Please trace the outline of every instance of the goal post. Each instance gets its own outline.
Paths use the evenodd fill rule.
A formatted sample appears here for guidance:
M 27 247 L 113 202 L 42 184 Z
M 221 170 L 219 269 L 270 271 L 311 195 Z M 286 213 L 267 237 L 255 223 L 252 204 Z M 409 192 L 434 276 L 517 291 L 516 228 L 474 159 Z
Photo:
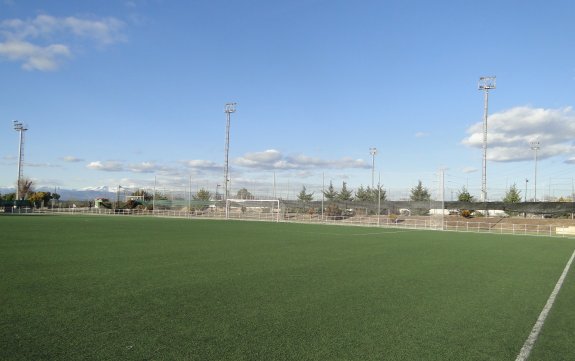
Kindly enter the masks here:
M 228 199 L 226 201 L 226 219 L 241 219 L 264 220 L 279 222 L 280 216 L 280 201 L 271 199 L 271 200 L 238 199 Z

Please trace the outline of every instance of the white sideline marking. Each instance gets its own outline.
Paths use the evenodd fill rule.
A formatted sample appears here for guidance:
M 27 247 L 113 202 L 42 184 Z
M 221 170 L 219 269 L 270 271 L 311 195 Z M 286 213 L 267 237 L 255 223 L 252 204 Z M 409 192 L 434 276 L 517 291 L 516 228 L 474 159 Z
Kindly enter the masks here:
M 573 261 L 575 257 L 575 251 L 574 251 L 566 265 L 554 289 L 548 299 L 546 304 L 540 314 L 530 334 L 524 344 L 520 352 L 515 361 L 526 361 L 529 357 L 533 347 L 543 326 L 547 316 L 554 303 L 556 297 L 561 288 L 565 278 Z
M 314 234 L 324 235 L 343 236 L 359 236 L 380 235 L 395 234 L 399 233 L 414 232 L 419 230 L 410 229 L 406 229 L 389 231 L 383 230 L 375 232 L 371 232 L 353 233 L 349 234 L 330 232 L 313 232 L 299 231 L 295 233 Z

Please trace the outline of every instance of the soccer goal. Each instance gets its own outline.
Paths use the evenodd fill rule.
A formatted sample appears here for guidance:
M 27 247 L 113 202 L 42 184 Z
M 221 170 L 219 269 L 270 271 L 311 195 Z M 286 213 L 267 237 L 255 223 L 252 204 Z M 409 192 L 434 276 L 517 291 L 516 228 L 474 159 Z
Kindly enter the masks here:
M 226 199 L 226 219 L 241 219 L 264 220 L 279 222 L 280 216 L 280 204 L 279 200 L 258 200 L 236 199 Z

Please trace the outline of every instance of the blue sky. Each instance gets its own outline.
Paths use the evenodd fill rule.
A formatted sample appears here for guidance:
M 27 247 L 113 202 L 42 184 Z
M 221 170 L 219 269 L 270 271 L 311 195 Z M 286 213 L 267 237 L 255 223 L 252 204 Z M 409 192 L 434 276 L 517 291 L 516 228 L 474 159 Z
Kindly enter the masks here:
M 481 186 L 483 95 L 477 88 L 479 76 L 497 75 L 497 88 L 490 93 L 487 180 L 489 198 L 495 200 L 514 182 L 524 192 L 525 178 L 530 179 L 528 197 L 533 194 L 534 163 L 529 141 L 539 140 L 538 194 L 562 195 L 571 193 L 575 155 L 575 115 L 574 106 L 575 76 L 575 3 L 566 0 L 553 2 L 525 1 L 285 1 L 164 1 L 160 0 L 104 1 L 34 1 L 0 0 L 0 187 L 14 186 L 17 175 L 18 135 L 11 124 L 14 119 L 27 123 L 24 172 L 39 187 L 79 188 L 122 185 L 148 187 L 156 180 L 166 187 L 185 187 L 191 180 L 195 188 L 215 189 L 223 180 L 226 102 L 237 102 L 237 112 L 232 115 L 230 150 L 231 190 L 241 187 L 271 187 L 275 175 L 277 184 L 288 184 L 294 194 L 304 185 L 313 190 L 330 181 L 338 188 L 344 180 L 353 189 L 371 184 L 371 147 L 377 147 L 375 174 L 390 192 L 405 193 L 421 179 L 426 187 L 437 188 L 437 169 L 445 168 L 447 195 L 465 185 L 478 197 Z

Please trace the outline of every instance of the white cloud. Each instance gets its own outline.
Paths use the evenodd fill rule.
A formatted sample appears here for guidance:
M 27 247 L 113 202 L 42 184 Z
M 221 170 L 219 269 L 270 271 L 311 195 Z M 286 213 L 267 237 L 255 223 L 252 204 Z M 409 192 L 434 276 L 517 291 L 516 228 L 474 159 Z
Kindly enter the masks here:
M 26 20 L 16 19 L 9 19 L 0 22 L 0 58 L 21 62 L 24 69 L 29 70 L 52 71 L 57 69 L 63 60 L 72 56 L 72 44 L 78 40 L 89 39 L 100 45 L 107 45 L 126 40 L 123 31 L 124 23 L 114 18 L 92 19 L 84 19 L 76 17 L 55 17 L 47 15 L 39 15 L 35 18 Z
M 473 167 L 464 167 L 462 170 L 462 172 L 467 174 L 477 172 L 478 170 L 477 168 Z
M 59 44 L 52 44 L 45 47 L 37 46 L 28 42 L 20 41 L 7 41 L 9 42 L 0 43 L 0 57 L 4 57 L 10 60 L 23 62 L 22 67 L 26 70 L 32 70 L 49 71 L 57 69 L 62 58 L 69 57 L 70 53 L 69 49 L 65 45 Z
M 60 165 L 56 165 L 49 163 L 34 163 L 26 162 L 25 165 L 29 167 L 42 168 L 58 168 L 62 167 Z
M 90 20 L 73 17 L 69 17 L 61 19 L 54 19 L 60 22 L 60 26 L 65 29 L 69 29 L 74 34 L 79 37 L 91 38 L 96 41 L 104 45 L 111 44 L 122 41 L 125 41 L 125 37 L 122 32 L 124 23 L 114 18 L 107 18 L 96 20 Z
M 277 166 L 283 161 L 282 156 L 280 152 L 274 149 L 270 149 L 262 152 L 254 152 L 245 154 L 243 157 L 240 157 L 235 160 L 235 164 L 246 167 L 251 168 L 281 168 L 281 166 Z
M 530 141 L 539 140 L 541 148 L 538 154 L 540 159 L 563 155 L 571 157 L 575 156 L 575 147 L 572 142 L 575 137 L 575 112 L 569 107 L 554 109 L 549 109 L 526 107 L 516 107 L 508 110 L 493 114 L 488 119 L 488 130 L 487 141 L 488 147 L 487 156 L 489 160 L 499 162 L 530 160 L 533 156 L 530 146 Z M 479 122 L 471 126 L 467 131 L 469 135 L 461 142 L 465 145 L 476 148 L 483 148 L 483 123 Z
M 369 169 L 372 165 L 361 159 L 354 159 L 347 157 L 334 160 L 327 160 L 301 155 L 288 156 L 282 155 L 279 151 L 271 149 L 261 152 L 248 153 L 234 161 L 234 165 L 248 169 L 277 170 L 297 170 L 303 175 L 307 170 L 326 169 Z M 191 176 L 198 177 L 207 173 L 218 172 L 222 170 L 222 165 L 212 161 L 195 159 L 183 161 L 172 165 L 159 164 L 152 162 L 131 163 L 116 160 L 104 161 L 99 160 L 90 162 L 85 166 L 89 169 L 107 172 L 153 173 L 164 176 L 187 177 Z M 72 156 L 63 158 L 69 162 L 81 160 Z
M 111 172 L 116 172 L 124 170 L 124 166 L 121 162 L 113 161 L 104 162 L 100 161 L 94 161 L 89 163 L 86 167 L 90 169 Z
M 185 165 L 190 168 L 197 169 L 209 170 L 216 169 L 221 169 L 221 166 L 214 162 L 205 160 L 189 160 L 184 162 Z
M 243 156 L 236 159 L 234 164 L 248 168 L 269 169 L 303 169 L 316 168 L 337 169 L 360 168 L 367 169 L 371 166 L 362 159 L 354 159 L 346 157 L 336 160 L 326 160 L 303 155 L 287 156 L 282 155 L 279 151 L 271 149 L 261 152 L 248 153 Z
M 160 165 L 153 162 L 145 162 L 125 164 L 124 162 L 120 161 L 94 161 L 89 163 L 86 167 L 90 169 L 108 172 L 117 172 L 124 171 L 122 172 L 141 173 L 155 173 L 168 174 L 177 172 L 177 170 L 173 168 L 164 165 Z
M 415 137 L 418 138 L 428 137 L 429 135 L 429 133 L 425 132 L 417 132 L 416 134 L 415 132 Z
M 79 158 L 72 156 L 65 156 L 61 159 L 64 160 L 66 162 L 75 163 L 84 161 L 84 159 Z
M 127 170 L 136 173 L 152 173 L 162 168 L 151 162 L 140 162 L 142 163 L 132 164 L 127 167 Z

